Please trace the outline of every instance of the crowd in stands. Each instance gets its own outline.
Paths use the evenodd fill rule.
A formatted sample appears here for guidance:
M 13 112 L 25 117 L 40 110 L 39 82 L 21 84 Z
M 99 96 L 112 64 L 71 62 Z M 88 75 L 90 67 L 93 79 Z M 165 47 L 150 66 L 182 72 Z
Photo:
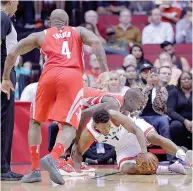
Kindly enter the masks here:
M 192 1 L 170 1 L 154 0 L 150 1 L 81 1 L 66 2 L 58 1 L 56 3 L 53 1 L 35 1 L 33 15 L 25 17 L 26 21 L 22 20 L 21 11 L 17 16 L 20 21 L 15 23 L 22 26 L 26 29 L 46 27 L 50 12 L 55 8 L 65 8 L 70 15 L 71 25 L 82 25 L 97 35 L 103 44 L 107 55 L 115 55 L 123 57 L 123 62 L 115 63 L 116 67 L 111 67 L 111 63 L 108 61 L 109 68 L 113 69 L 109 74 L 101 73 L 100 66 L 93 52 L 91 47 L 84 45 L 84 54 L 89 58 L 87 68 L 83 76 L 84 86 L 103 89 L 117 95 L 124 95 L 128 88 L 139 88 L 143 92 L 144 100 L 139 110 L 132 114 L 139 116 L 155 127 L 158 133 L 163 136 L 173 140 L 177 145 L 192 149 L 192 77 L 191 60 L 175 51 L 176 44 L 190 44 L 192 43 Z M 33 101 L 38 83 L 39 71 L 42 67 L 33 69 L 33 65 L 30 59 L 21 63 L 16 67 L 17 78 L 16 99 L 23 101 Z M 115 158 L 115 152 L 105 145 L 94 143 L 90 149 L 85 153 L 84 158 L 87 162 L 94 164 L 111 163 Z M 152 60 L 146 59 L 146 54 L 144 50 L 145 45 L 149 45 L 154 44 L 153 48 L 155 47 L 161 48 L 159 54 L 153 56 L 157 59 Z M 184 51 L 192 54 L 191 45 Z M 143 18 L 141 22 L 132 20 L 135 17 Z M 43 62 L 41 56 L 36 65 Z M 171 160 L 171 156 L 168 155 L 166 159 Z M 106 150 L 109 150 L 108 155 L 106 155 Z M 19 5 L 25 7 L 25 3 Z M 30 78 L 33 71 L 33 79 Z M 27 8 L 23 14 L 26 14 Z M 46 7 L 50 9 L 44 9 Z

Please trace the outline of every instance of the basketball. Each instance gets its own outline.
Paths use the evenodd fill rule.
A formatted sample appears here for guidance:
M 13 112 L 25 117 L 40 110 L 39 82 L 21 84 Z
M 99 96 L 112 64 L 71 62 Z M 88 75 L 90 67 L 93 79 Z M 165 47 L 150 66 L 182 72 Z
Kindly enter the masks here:
M 149 152 L 148 151 L 148 155 L 154 160 L 156 164 L 156 168 L 155 170 L 151 169 L 148 169 L 147 164 L 144 162 L 142 162 L 142 164 L 139 168 L 139 164 L 141 164 L 141 160 L 142 160 L 139 154 L 136 159 L 136 163 L 138 167 L 140 173 L 146 175 L 147 175 L 155 173 L 157 169 L 159 164 L 159 160 L 158 160 L 157 156 Z

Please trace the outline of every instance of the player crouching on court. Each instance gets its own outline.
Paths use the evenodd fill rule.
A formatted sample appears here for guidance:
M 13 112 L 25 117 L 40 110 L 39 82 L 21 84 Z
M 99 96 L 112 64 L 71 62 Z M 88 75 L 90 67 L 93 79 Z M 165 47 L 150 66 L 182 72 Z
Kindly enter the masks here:
M 74 166 L 78 169 L 82 160 L 82 156 L 84 153 L 90 146 L 94 141 L 96 141 L 108 144 L 114 146 L 117 154 L 117 162 L 120 169 L 123 173 L 128 174 L 151 174 L 156 170 L 158 166 L 158 162 L 155 158 L 148 154 L 146 144 L 145 138 L 143 132 L 134 124 L 130 118 L 124 115 L 117 111 L 112 110 L 108 111 L 103 109 L 98 111 L 94 113 L 93 117 L 87 125 L 87 126 L 82 133 L 78 144 L 73 157 L 74 161 Z M 144 163 L 146 164 L 146 173 L 143 172 Z M 140 161 L 136 166 L 136 156 Z

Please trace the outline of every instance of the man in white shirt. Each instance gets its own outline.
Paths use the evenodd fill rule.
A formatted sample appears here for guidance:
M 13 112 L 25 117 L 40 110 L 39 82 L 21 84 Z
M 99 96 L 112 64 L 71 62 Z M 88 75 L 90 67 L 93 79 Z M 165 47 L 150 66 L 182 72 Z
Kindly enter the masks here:
M 163 22 L 161 21 L 162 15 L 161 17 L 161 12 L 158 8 L 154 8 L 151 12 L 151 16 L 150 19 L 151 23 L 144 28 L 142 34 L 142 44 L 160 44 L 167 40 L 168 41 L 172 43 L 174 40 L 174 32 L 171 24 L 169 23 Z

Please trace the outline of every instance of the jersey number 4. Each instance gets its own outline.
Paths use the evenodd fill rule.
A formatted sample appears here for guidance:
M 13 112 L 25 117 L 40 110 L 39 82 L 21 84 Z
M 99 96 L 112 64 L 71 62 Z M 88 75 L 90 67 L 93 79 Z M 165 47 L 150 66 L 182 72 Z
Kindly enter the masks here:
M 71 53 L 69 49 L 68 41 L 64 41 L 62 47 L 62 55 L 65 55 L 69 60 L 71 57 Z

